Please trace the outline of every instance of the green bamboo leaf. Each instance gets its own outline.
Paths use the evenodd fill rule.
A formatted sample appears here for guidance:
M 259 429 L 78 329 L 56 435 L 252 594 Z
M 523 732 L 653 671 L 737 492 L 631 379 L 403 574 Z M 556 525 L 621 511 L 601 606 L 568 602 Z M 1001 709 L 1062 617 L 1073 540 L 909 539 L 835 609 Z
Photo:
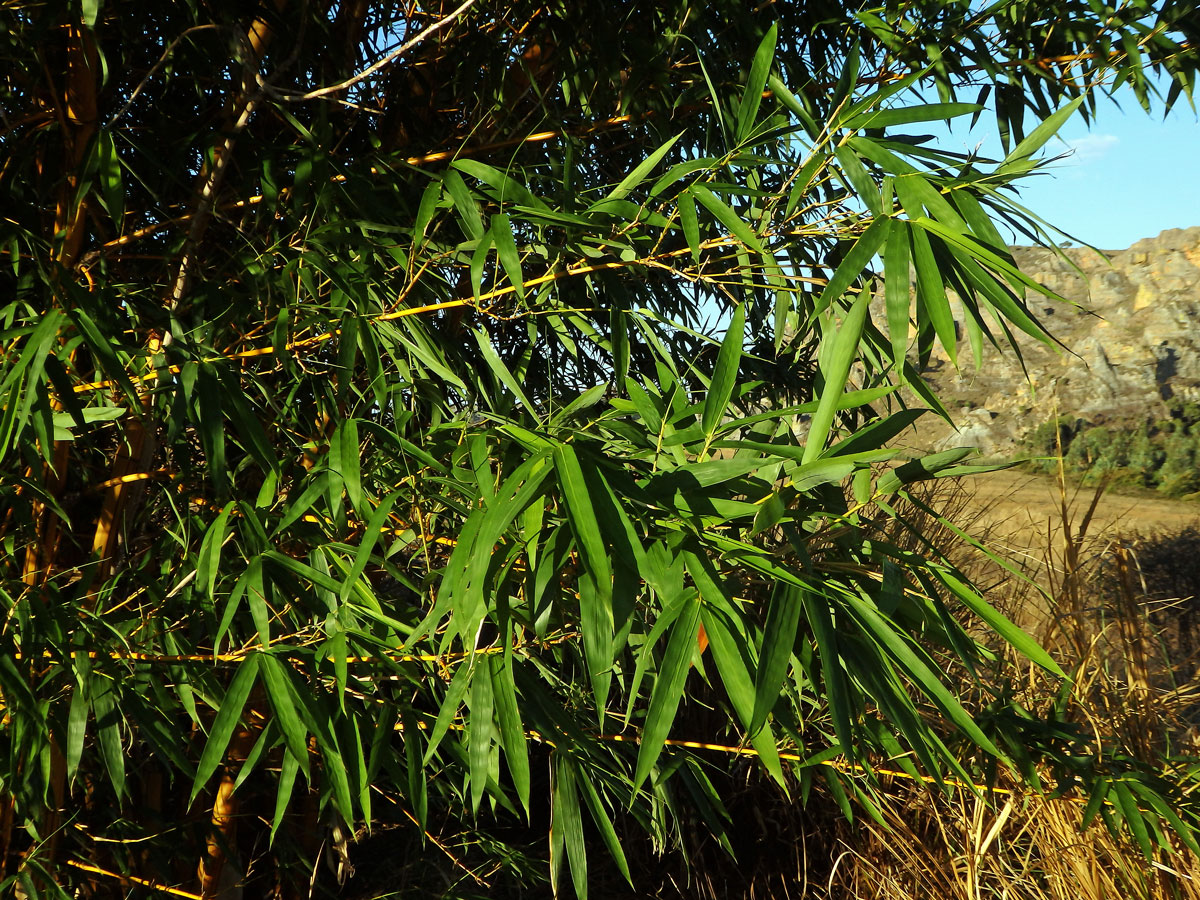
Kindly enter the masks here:
M 684 554 L 688 572 L 696 582 L 702 599 L 701 620 L 708 638 L 714 664 L 736 716 L 749 735 L 749 741 L 767 772 L 781 787 L 786 784 L 774 737 L 769 729 L 764 728 L 752 733 L 748 731 L 751 722 L 755 700 L 754 682 L 746 655 L 746 639 L 738 624 L 744 616 L 724 594 L 710 570 L 700 558 L 689 552 Z
M 598 705 L 601 710 L 608 692 L 609 674 L 612 664 L 614 621 L 612 605 L 612 569 L 580 460 L 572 446 L 564 444 L 554 450 L 554 463 L 573 533 L 580 551 L 583 568 L 580 579 L 580 624 L 587 663 Z
M 662 433 L 662 411 L 642 386 L 633 378 L 626 378 L 625 383 L 627 393 L 648 431 L 652 436 Z
M 691 186 L 690 192 L 732 235 L 754 250 L 763 253 L 768 252 L 758 236 L 746 222 L 704 185 L 698 183 Z
M 502 170 L 473 159 L 458 159 L 451 164 L 452 170 L 457 169 L 477 179 L 490 187 L 495 191 L 500 202 L 518 204 L 545 212 L 550 211 L 544 202 L 537 197 L 523 184 Z
M 758 667 L 755 675 L 754 702 L 749 729 L 749 733 L 757 733 L 764 725 L 768 715 L 778 701 L 780 689 L 789 668 L 791 656 L 804 606 L 800 595 L 801 589 L 778 582 L 773 588 L 764 626 Z
M 699 157 L 693 159 L 689 159 L 674 165 L 656 181 L 649 192 L 649 197 L 656 197 L 685 177 L 693 172 L 712 169 L 720 164 L 720 160 L 714 157 Z
M 686 599 L 675 620 L 651 695 L 649 706 L 643 726 L 634 777 L 634 788 L 639 787 L 649 774 L 661 753 L 672 726 L 697 649 L 700 620 L 700 599 L 698 594 Z
M 1057 134 L 1064 123 L 1077 111 L 1086 98 L 1081 96 L 1071 101 L 1045 119 L 1007 155 L 1003 163 L 997 170 L 997 174 L 1007 174 L 1012 172 L 1025 171 L 1031 164 L 1031 157 Z
M 202 588 L 210 601 L 215 598 L 215 585 L 220 566 L 221 553 L 228 534 L 228 521 L 235 503 L 231 501 L 226 504 L 205 533 L 197 558 L 196 578 L 198 586 Z
M 308 732 L 298 715 L 293 697 L 294 690 L 285 664 L 278 657 L 268 653 L 260 656 L 260 672 L 266 695 L 274 712 L 274 721 L 283 734 L 287 751 L 298 760 L 307 779 L 309 771 L 307 738 Z
M 558 883 L 564 858 L 569 863 L 572 882 L 578 900 L 587 900 L 587 857 L 577 793 L 576 775 L 573 763 L 563 753 L 556 751 L 551 755 L 551 825 L 550 832 L 552 889 L 558 897 Z
M 276 538 L 285 533 L 286 529 L 308 513 L 318 499 L 328 493 L 330 483 L 335 476 L 327 469 L 322 469 L 313 477 L 295 500 L 287 504 L 284 508 L 282 517 L 271 533 L 271 538 Z
M 992 251 L 1013 268 L 1017 268 L 1016 262 L 1008 248 L 1005 240 L 978 199 L 969 191 L 962 190 L 955 193 L 954 201 L 962 216 L 966 220 L 975 236 L 984 242 L 988 250 Z
M 496 248 L 499 261 L 514 288 L 519 299 L 524 299 L 525 295 L 524 280 L 519 252 L 516 245 L 511 221 L 504 213 L 497 213 L 492 216 L 489 230 Z
M 530 785 L 531 781 L 526 732 L 522 719 L 513 676 L 511 652 L 507 651 L 504 655 L 494 654 L 489 657 L 491 679 L 500 740 L 515 790 L 528 818 L 530 810 Z
M 691 252 L 694 261 L 699 263 L 701 251 L 700 233 L 693 194 L 685 191 L 678 196 L 677 203 L 681 226 Z
M 856 151 L 859 155 L 875 162 L 883 171 L 892 176 L 912 174 L 919 171 L 916 167 L 907 162 L 877 141 L 859 136 L 855 136 L 846 141 L 846 145 Z
M 514 375 L 498 354 L 486 330 L 482 328 L 473 329 L 474 336 L 486 363 L 499 382 L 509 389 L 527 412 L 540 422 L 537 407 L 532 404 Z
M 494 709 L 493 689 L 489 663 L 486 657 L 475 655 L 470 662 L 472 670 L 468 705 L 470 712 L 467 722 L 468 765 L 471 810 L 477 814 L 487 784 L 489 761 L 493 741 L 494 725 L 493 721 Z
M 466 580 L 459 581 L 452 577 L 443 580 L 442 592 L 451 596 L 455 603 L 450 631 L 458 633 L 465 642 L 473 641 L 487 611 L 485 582 L 504 532 L 532 501 L 542 494 L 542 485 L 552 469 L 546 464 L 547 452 L 540 451 L 521 464 L 504 482 L 494 496 L 488 499 L 484 510 L 473 515 L 469 522 L 479 521 L 477 529 L 463 528 L 458 545 L 448 567 L 454 572 L 466 567 Z
M 455 168 L 446 169 L 442 177 L 443 183 L 450 195 L 468 237 L 474 240 L 479 240 L 483 238 L 485 231 L 482 219 L 475 201 L 469 189 L 459 173 L 454 169 L 461 168 L 461 160 Z
M 867 271 L 872 259 L 886 240 L 891 220 L 885 217 L 881 217 L 874 220 L 857 240 L 838 267 L 823 290 L 816 304 L 814 312 L 818 314 L 824 312 L 836 300 L 844 295 L 855 281 Z
M 348 676 L 348 658 L 349 651 L 347 637 L 345 631 L 339 628 L 334 631 L 323 645 L 318 657 L 332 660 L 334 671 L 334 686 L 340 710 L 345 711 L 345 694 Z
M 895 178 L 893 184 L 901 206 L 907 214 L 910 220 L 915 220 L 923 216 L 926 209 L 933 218 L 956 233 L 967 233 L 969 229 L 965 221 L 940 190 L 921 174 L 914 173 Z
M 831 613 L 829 599 L 825 594 L 814 591 L 801 590 L 800 595 L 819 655 L 824 691 L 837 739 L 844 753 L 854 759 L 856 745 L 852 724 L 857 715 L 850 686 L 842 665 L 840 644 Z
M 820 456 L 831 431 L 834 419 L 849 376 L 850 370 L 857 355 L 869 307 L 870 295 L 865 289 L 852 304 L 834 338 L 829 355 L 822 366 L 823 387 L 817 408 L 812 417 L 806 442 L 803 462 L 808 463 Z
M 276 790 L 276 799 L 274 813 L 272 818 L 269 841 L 272 846 L 279 828 L 283 821 L 285 813 L 293 791 L 295 782 L 299 769 L 299 763 L 289 752 L 283 755 Z
M 126 794 L 125 767 L 125 754 L 120 731 L 120 726 L 123 719 L 114 698 L 114 685 L 110 677 L 97 672 L 92 674 L 88 691 L 95 719 L 99 750 L 118 798 Z
M 1036 339 L 1048 344 L 1053 342 L 1024 306 L 994 276 L 982 269 L 977 260 L 991 267 L 1014 284 L 1023 285 L 1060 302 L 1070 303 L 1057 294 L 1034 281 L 1009 262 L 973 239 L 927 218 L 922 217 L 914 220 L 914 225 L 918 225 L 941 238 L 959 263 L 961 274 L 968 278 L 971 285 L 985 295 L 1008 320 Z
M 592 779 L 583 778 L 576 780 L 594 823 L 611 857 L 628 883 L 633 887 L 633 882 L 626 857 L 619 838 Z
M 1112 783 L 1108 778 L 1100 777 L 1093 783 L 1090 796 L 1081 817 L 1080 831 L 1084 832 L 1090 827 L 1096 816 L 1100 812 L 1106 801 Z
M 366 515 L 362 486 L 360 466 L 361 446 L 356 419 L 348 418 L 339 424 L 330 440 L 329 463 L 331 470 L 340 476 L 350 503 L 355 512 L 360 515 Z
M 768 75 L 768 85 L 774 95 L 801 124 L 812 138 L 816 138 L 822 130 L 805 104 L 789 89 L 777 75 Z
M 1152 789 L 1136 781 L 1131 781 L 1129 785 L 1130 789 L 1145 801 L 1157 815 L 1169 824 L 1180 839 L 1193 853 L 1200 853 L 1200 842 L 1197 842 L 1195 828 L 1186 825 L 1167 800 Z
M 859 201 L 866 205 L 874 216 L 879 217 L 883 215 L 882 200 L 880 189 L 865 166 L 851 147 L 841 144 L 835 150 L 835 156 L 841 168 L 843 175 Z
M 64 311 L 86 341 L 87 346 L 100 362 L 104 374 L 115 381 L 121 387 L 131 404 L 137 404 L 138 394 L 114 348 L 114 343 L 96 324 L 86 311 L 73 305 Z M 57 321 L 55 316 L 47 316 L 53 321 Z
M 576 416 L 582 411 L 593 407 L 602 400 L 605 394 L 610 388 L 610 384 L 604 383 L 594 386 L 581 393 L 553 416 L 552 423 L 559 423 L 567 421 Z
M 861 624 L 866 636 L 888 652 L 924 694 L 969 738 L 986 752 L 1006 763 L 1008 759 L 982 731 L 974 720 L 940 679 L 918 655 L 910 645 L 875 608 L 852 592 L 843 595 Z
M 78 684 L 72 692 L 68 715 L 65 757 L 67 779 L 73 782 L 81 760 L 86 736 L 87 722 L 91 707 L 86 692 Z
M 1113 792 L 1116 797 L 1116 803 L 1133 838 L 1147 861 L 1153 860 L 1154 855 L 1154 849 L 1149 836 L 1146 822 L 1135 798 L 1127 785 L 1119 778 L 1113 780 L 1112 785 Z
M 757 48 L 739 106 L 736 133 L 737 143 L 744 143 L 750 135 L 758 115 L 763 93 L 774 59 L 778 30 L 778 24 L 773 22 Z
M 626 199 L 635 187 L 648 179 L 650 175 L 683 134 L 679 133 L 661 145 L 639 164 L 604 198 L 596 203 L 588 211 L 594 212 L 603 210 L 610 201 Z
M 745 304 L 739 304 L 735 308 L 721 345 L 703 407 L 702 424 L 707 440 L 711 441 L 726 412 L 737 378 L 742 354 L 742 345 L 745 338 Z
M 892 350 L 892 358 L 897 369 L 903 374 L 903 362 L 906 357 L 909 337 L 910 285 L 909 235 L 907 226 L 901 221 L 892 222 L 887 241 L 884 258 L 885 280 L 885 293 L 888 329 Z
M 1015 649 L 1033 662 L 1060 678 L 1068 677 L 1051 656 L 1030 636 L 969 586 L 961 581 L 951 572 L 939 568 L 935 570 L 936 577 L 966 606 Z
M 932 103 L 915 106 L 873 110 L 865 112 L 844 123 L 844 127 L 856 130 L 868 128 L 880 128 L 926 121 L 947 121 L 953 118 L 976 113 L 984 109 L 981 104 L 949 102 L 951 103 Z
M 271 583 L 263 578 L 262 557 L 255 557 L 239 581 L 239 586 L 244 586 L 244 592 L 247 599 L 247 606 L 258 635 L 260 646 L 265 648 L 271 644 L 270 629 L 271 616 L 269 598 L 273 592 Z M 221 624 L 227 627 L 229 621 L 225 621 Z
M 421 761 L 421 765 L 427 765 L 434 755 L 442 739 L 457 716 L 471 679 L 471 669 L 468 664 L 462 663 L 452 678 L 439 708 L 434 724 L 429 730 L 428 742 L 424 756 Z
M 315 734 L 317 744 L 322 756 L 323 770 L 330 783 L 334 809 L 347 821 L 352 821 L 356 818 L 346 763 L 334 733 L 328 729 L 331 722 L 325 722 L 323 728 L 317 730 Z
M 195 424 L 207 457 L 206 471 L 218 495 L 222 497 L 229 495 L 231 487 L 225 451 L 225 418 L 221 386 L 216 368 L 210 364 L 201 364 L 197 372 L 196 393 L 198 400 L 198 416 Z
M 440 180 L 434 180 L 429 183 L 423 192 L 416 217 L 413 224 L 413 240 L 415 245 L 422 243 L 425 238 L 428 227 L 436 212 L 438 205 L 442 198 L 443 184 Z
M 911 243 L 912 262 L 915 270 L 919 296 L 937 335 L 952 364 L 956 365 L 957 333 L 953 317 L 945 291 L 943 275 L 937 263 L 927 235 L 921 228 L 907 228 Z
M 125 192 L 122 178 L 121 165 L 111 133 L 108 129 L 103 129 L 97 135 L 96 141 L 97 163 L 96 175 L 100 183 L 104 205 L 117 228 L 118 234 L 121 232 L 124 215 Z M 85 1 L 85 7 L 98 4 L 93 0 L 91 4 Z
M 241 718 L 245 704 L 257 679 L 261 654 L 255 653 L 248 656 L 239 666 L 219 706 L 199 761 L 189 797 L 189 807 L 223 761 L 232 736 Z
M 366 567 L 376 544 L 390 515 L 392 509 L 401 496 L 401 491 L 395 491 L 387 496 L 379 503 L 365 527 L 351 567 L 341 587 L 340 601 L 345 603 L 349 598 Z

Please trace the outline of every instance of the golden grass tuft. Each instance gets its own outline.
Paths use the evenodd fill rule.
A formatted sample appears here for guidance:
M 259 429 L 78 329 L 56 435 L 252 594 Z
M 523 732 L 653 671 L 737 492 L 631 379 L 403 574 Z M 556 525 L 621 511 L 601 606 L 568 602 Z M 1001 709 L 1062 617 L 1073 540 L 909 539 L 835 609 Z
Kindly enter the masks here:
M 1200 686 L 1190 612 L 1200 606 L 1192 595 L 1171 596 L 1173 583 L 1190 589 L 1189 579 L 1200 580 L 1200 556 L 1191 552 L 1192 534 L 1125 534 L 1091 529 L 1103 485 L 1079 511 L 1068 502 L 1068 486 L 1060 479 L 1061 506 L 1045 535 L 1041 555 L 1020 551 L 1006 561 L 1021 574 L 1018 578 L 989 560 L 968 560 L 969 548 L 962 544 L 953 551 L 980 584 L 990 584 L 988 599 L 1026 627 L 1075 677 L 1065 714 L 1129 756 L 1159 766 L 1200 755 L 1195 723 L 1200 705 Z M 864 817 L 841 829 L 832 851 L 835 862 L 827 882 L 806 896 L 858 900 L 1051 900 L 1200 900 L 1200 859 L 1175 839 L 1148 859 L 1125 831 L 1114 837 L 1099 816 L 1083 831 L 1084 800 L 1077 795 L 1017 794 L 989 800 L 964 791 L 949 794 L 925 785 L 897 781 L 883 790 L 880 808 L 887 828 Z M 969 498 L 953 492 L 929 499 L 932 505 L 950 510 L 968 528 L 982 517 Z M 1024 702 L 1048 701 L 1053 692 L 1050 681 L 1031 668 L 1024 686 Z

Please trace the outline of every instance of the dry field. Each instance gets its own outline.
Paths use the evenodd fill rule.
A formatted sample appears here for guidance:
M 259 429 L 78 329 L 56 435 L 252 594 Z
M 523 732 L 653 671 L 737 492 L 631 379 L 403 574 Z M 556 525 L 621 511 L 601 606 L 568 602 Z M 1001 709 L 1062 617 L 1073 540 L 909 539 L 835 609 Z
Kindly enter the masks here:
M 1010 469 L 960 479 L 975 522 L 974 531 L 989 534 L 1016 549 L 1045 548 L 1047 536 L 1060 531 L 1063 517 L 1062 494 L 1058 481 L 1052 477 Z M 1132 534 L 1170 534 L 1200 523 L 1200 503 L 1172 499 L 1147 491 L 1136 495 L 1109 488 L 1100 497 L 1088 528 L 1092 535 Z M 1070 519 L 1078 524 L 1088 511 L 1096 493 L 1095 486 L 1068 487 L 1067 496 Z

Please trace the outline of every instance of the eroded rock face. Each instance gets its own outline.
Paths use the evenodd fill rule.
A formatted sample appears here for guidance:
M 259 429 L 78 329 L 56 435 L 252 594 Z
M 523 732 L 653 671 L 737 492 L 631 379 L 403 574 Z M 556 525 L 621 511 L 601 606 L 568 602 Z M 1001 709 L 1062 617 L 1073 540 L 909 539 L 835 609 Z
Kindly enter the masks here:
M 932 360 L 926 374 L 958 421 L 957 433 L 927 417 L 920 422 L 922 444 L 975 445 L 988 454 L 1012 452 L 1027 431 L 1057 416 L 1078 417 L 1099 424 L 1137 423 L 1166 415 L 1165 403 L 1173 397 L 1200 402 L 1200 227 L 1170 230 L 1138 242 L 1126 250 L 1108 253 L 1109 259 L 1087 249 L 1066 249 L 1069 261 L 1041 248 L 1014 248 L 1014 254 L 1023 271 L 1079 306 L 1065 306 L 1031 296 L 1030 306 L 1054 337 L 1069 349 L 1047 347 L 1027 338 L 1020 341 L 1026 371 L 1012 351 L 1001 353 L 985 345 L 982 367 L 975 369 L 969 346 L 960 346 L 958 372 L 943 353 Z

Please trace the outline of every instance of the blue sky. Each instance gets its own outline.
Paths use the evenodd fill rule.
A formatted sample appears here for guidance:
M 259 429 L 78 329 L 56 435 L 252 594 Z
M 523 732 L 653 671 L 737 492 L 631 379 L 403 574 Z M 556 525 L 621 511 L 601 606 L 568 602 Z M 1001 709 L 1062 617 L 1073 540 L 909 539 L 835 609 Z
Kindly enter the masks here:
M 1200 122 L 1184 97 L 1164 119 L 1159 102 L 1155 113 L 1147 115 L 1129 92 L 1124 92 L 1119 105 L 1102 98 L 1089 128 L 1077 114 L 1043 150 L 1046 155 L 1070 154 L 1043 174 L 1024 180 L 1021 203 L 1077 240 L 1107 250 L 1123 249 L 1140 238 L 1153 236 L 1166 229 L 1200 226 Z M 965 131 L 965 118 L 944 138 L 947 149 L 973 148 L 982 141 L 983 156 L 1002 157 L 993 119 L 989 123 L 986 112 L 973 132 Z

